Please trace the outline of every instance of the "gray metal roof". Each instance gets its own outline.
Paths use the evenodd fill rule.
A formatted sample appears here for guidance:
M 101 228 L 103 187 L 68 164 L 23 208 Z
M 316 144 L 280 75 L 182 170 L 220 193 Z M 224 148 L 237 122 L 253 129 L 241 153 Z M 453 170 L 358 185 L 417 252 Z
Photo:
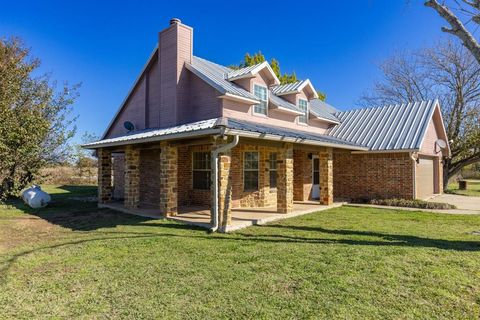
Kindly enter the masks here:
M 293 130 L 293 129 L 267 125 L 229 118 L 227 122 L 227 128 L 244 131 L 273 135 L 281 137 L 296 139 L 298 143 L 304 142 L 309 140 L 312 141 L 316 141 L 331 145 L 336 145 L 340 147 L 350 147 L 354 149 L 367 149 L 350 142 L 330 136 L 322 134 L 316 134 L 298 130 Z
M 284 84 L 272 87 L 272 89 L 273 93 L 278 95 L 288 93 L 295 92 L 299 90 L 299 88 L 308 80 L 302 80 L 292 83 Z
M 219 118 L 213 118 L 215 119 L 204 120 L 162 129 L 148 129 L 137 131 L 118 137 L 100 140 L 95 142 L 83 145 L 82 147 L 94 149 L 99 147 L 106 146 L 121 145 L 133 143 L 147 142 L 151 140 L 159 140 L 158 137 L 167 137 L 184 133 L 203 131 L 216 128 L 218 124 Z
M 194 56 L 191 64 L 187 64 L 187 68 L 199 77 L 217 90 L 223 94 L 229 93 L 238 96 L 258 101 L 257 97 L 251 93 L 239 86 L 234 83 L 229 81 L 225 78 L 225 74 L 227 74 L 233 70 L 198 57 Z
M 360 145 L 368 147 L 371 151 L 388 150 L 416 150 L 420 149 L 427 127 L 434 111 L 436 105 L 436 101 L 425 101 L 413 103 L 387 106 L 383 107 L 358 109 L 335 113 L 335 115 L 342 123 L 330 129 L 327 133 L 328 135 Z
M 250 73 L 258 67 L 263 64 L 263 62 L 261 63 L 243 68 L 237 69 L 228 69 L 232 71 L 230 71 L 226 74 L 226 78 L 229 79 L 240 77 L 244 75 L 246 75 Z
M 310 111 L 314 116 L 332 121 L 338 123 L 341 121 L 331 112 L 330 111 L 334 110 L 339 111 L 334 108 L 321 100 L 317 99 L 314 99 L 310 101 Z
M 289 102 L 282 98 L 277 96 L 270 91 L 269 98 L 270 102 L 279 107 L 283 108 L 288 109 L 297 113 L 302 114 L 303 114 L 302 110 L 300 109 L 295 105 Z

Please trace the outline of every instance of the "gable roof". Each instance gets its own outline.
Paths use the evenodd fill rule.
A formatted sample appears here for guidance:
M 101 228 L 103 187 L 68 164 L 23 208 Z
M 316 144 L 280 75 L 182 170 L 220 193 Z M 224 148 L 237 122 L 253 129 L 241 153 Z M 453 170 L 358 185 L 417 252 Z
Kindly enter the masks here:
M 319 99 L 315 99 L 310 101 L 310 113 L 312 114 L 319 119 L 328 121 L 336 124 L 340 123 L 340 121 L 333 113 L 338 111 L 333 107 L 324 102 Z
M 228 94 L 252 100 L 253 104 L 259 101 L 257 97 L 248 91 L 236 84 L 226 79 L 225 74 L 231 71 L 231 69 L 198 57 L 193 56 L 191 64 L 186 64 L 187 69 L 194 73 L 197 76 L 223 94 Z
M 303 115 L 304 114 L 302 110 L 300 109 L 295 105 L 279 97 L 274 94 L 273 94 L 270 89 L 269 94 L 269 102 L 276 106 L 279 110 L 290 111 L 288 112 L 294 113 L 299 115 Z
M 254 65 L 239 69 L 233 70 L 232 70 L 226 74 L 226 78 L 230 81 L 236 80 L 239 79 L 253 77 L 259 72 L 264 69 L 267 69 L 268 71 L 271 75 L 274 81 L 274 84 L 279 85 L 280 81 L 267 61 L 264 61 L 264 62 Z
M 272 88 L 273 93 L 280 96 L 280 95 L 284 95 L 288 94 L 297 93 L 307 86 L 311 88 L 310 89 L 313 93 L 314 98 L 318 98 L 318 95 L 315 90 L 309 79 L 305 79 L 307 80 L 302 80 L 292 83 L 285 84 L 276 86 Z
M 386 106 L 382 107 L 357 109 L 342 112 L 338 112 L 334 114 L 342 123 L 328 130 L 327 134 L 334 137 L 360 145 L 367 147 L 372 151 L 403 150 L 419 150 L 423 141 L 429 122 L 436 107 L 438 107 L 438 100 Z

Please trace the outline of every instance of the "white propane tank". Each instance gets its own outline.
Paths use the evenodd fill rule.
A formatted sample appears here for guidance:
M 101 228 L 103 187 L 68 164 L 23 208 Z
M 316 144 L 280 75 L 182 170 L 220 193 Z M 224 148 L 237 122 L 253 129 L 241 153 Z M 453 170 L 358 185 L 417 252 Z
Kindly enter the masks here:
M 31 187 L 26 189 L 22 192 L 21 196 L 24 202 L 29 206 L 34 209 L 41 208 L 47 206 L 51 199 L 50 195 L 42 190 L 41 190 L 40 186 L 34 185 Z

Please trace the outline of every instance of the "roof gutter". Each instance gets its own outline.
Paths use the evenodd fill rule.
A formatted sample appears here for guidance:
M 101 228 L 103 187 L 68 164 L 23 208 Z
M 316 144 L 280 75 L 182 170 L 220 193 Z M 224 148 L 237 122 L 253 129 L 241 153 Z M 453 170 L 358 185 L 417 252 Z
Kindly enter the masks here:
M 259 133 L 240 130 L 234 129 L 227 129 L 224 134 L 237 135 L 243 137 L 252 138 L 256 138 L 275 141 L 290 142 L 295 143 L 299 143 L 317 146 L 331 147 L 350 150 L 356 150 L 367 151 L 369 148 L 334 143 L 324 142 L 314 140 L 295 138 L 282 136 L 278 135 Z

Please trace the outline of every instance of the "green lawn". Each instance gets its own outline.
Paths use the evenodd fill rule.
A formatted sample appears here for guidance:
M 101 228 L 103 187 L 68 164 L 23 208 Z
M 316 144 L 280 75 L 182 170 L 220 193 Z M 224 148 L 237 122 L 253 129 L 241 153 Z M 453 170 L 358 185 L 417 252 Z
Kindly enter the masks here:
M 467 186 L 467 190 L 459 190 L 458 187 L 458 182 L 448 184 L 448 190 L 446 190 L 446 193 L 450 193 L 469 196 L 475 196 L 480 197 L 480 180 L 468 180 Z
M 208 234 L 203 230 L 168 221 L 157 221 L 95 209 L 95 204 L 68 199 L 75 193 L 87 195 L 95 190 L 88 187 L 49 187 L 48 191 L 55 193 L 52 207 L 37 212 L 27 210 L 17 202 L 0 210 L 0 318 L 154 318 L 158 319 L 187 318 L 207 319 L 211 318 L 264 319 L 306 318 L 379 319 L 391 318 L 414 319 L 472 319 L 480 317 L 480 236 L 473 233 L 480 230 L 480 216 L 435 214 L 395 210 L 343 207 L 242 230 L 232 234 Z

